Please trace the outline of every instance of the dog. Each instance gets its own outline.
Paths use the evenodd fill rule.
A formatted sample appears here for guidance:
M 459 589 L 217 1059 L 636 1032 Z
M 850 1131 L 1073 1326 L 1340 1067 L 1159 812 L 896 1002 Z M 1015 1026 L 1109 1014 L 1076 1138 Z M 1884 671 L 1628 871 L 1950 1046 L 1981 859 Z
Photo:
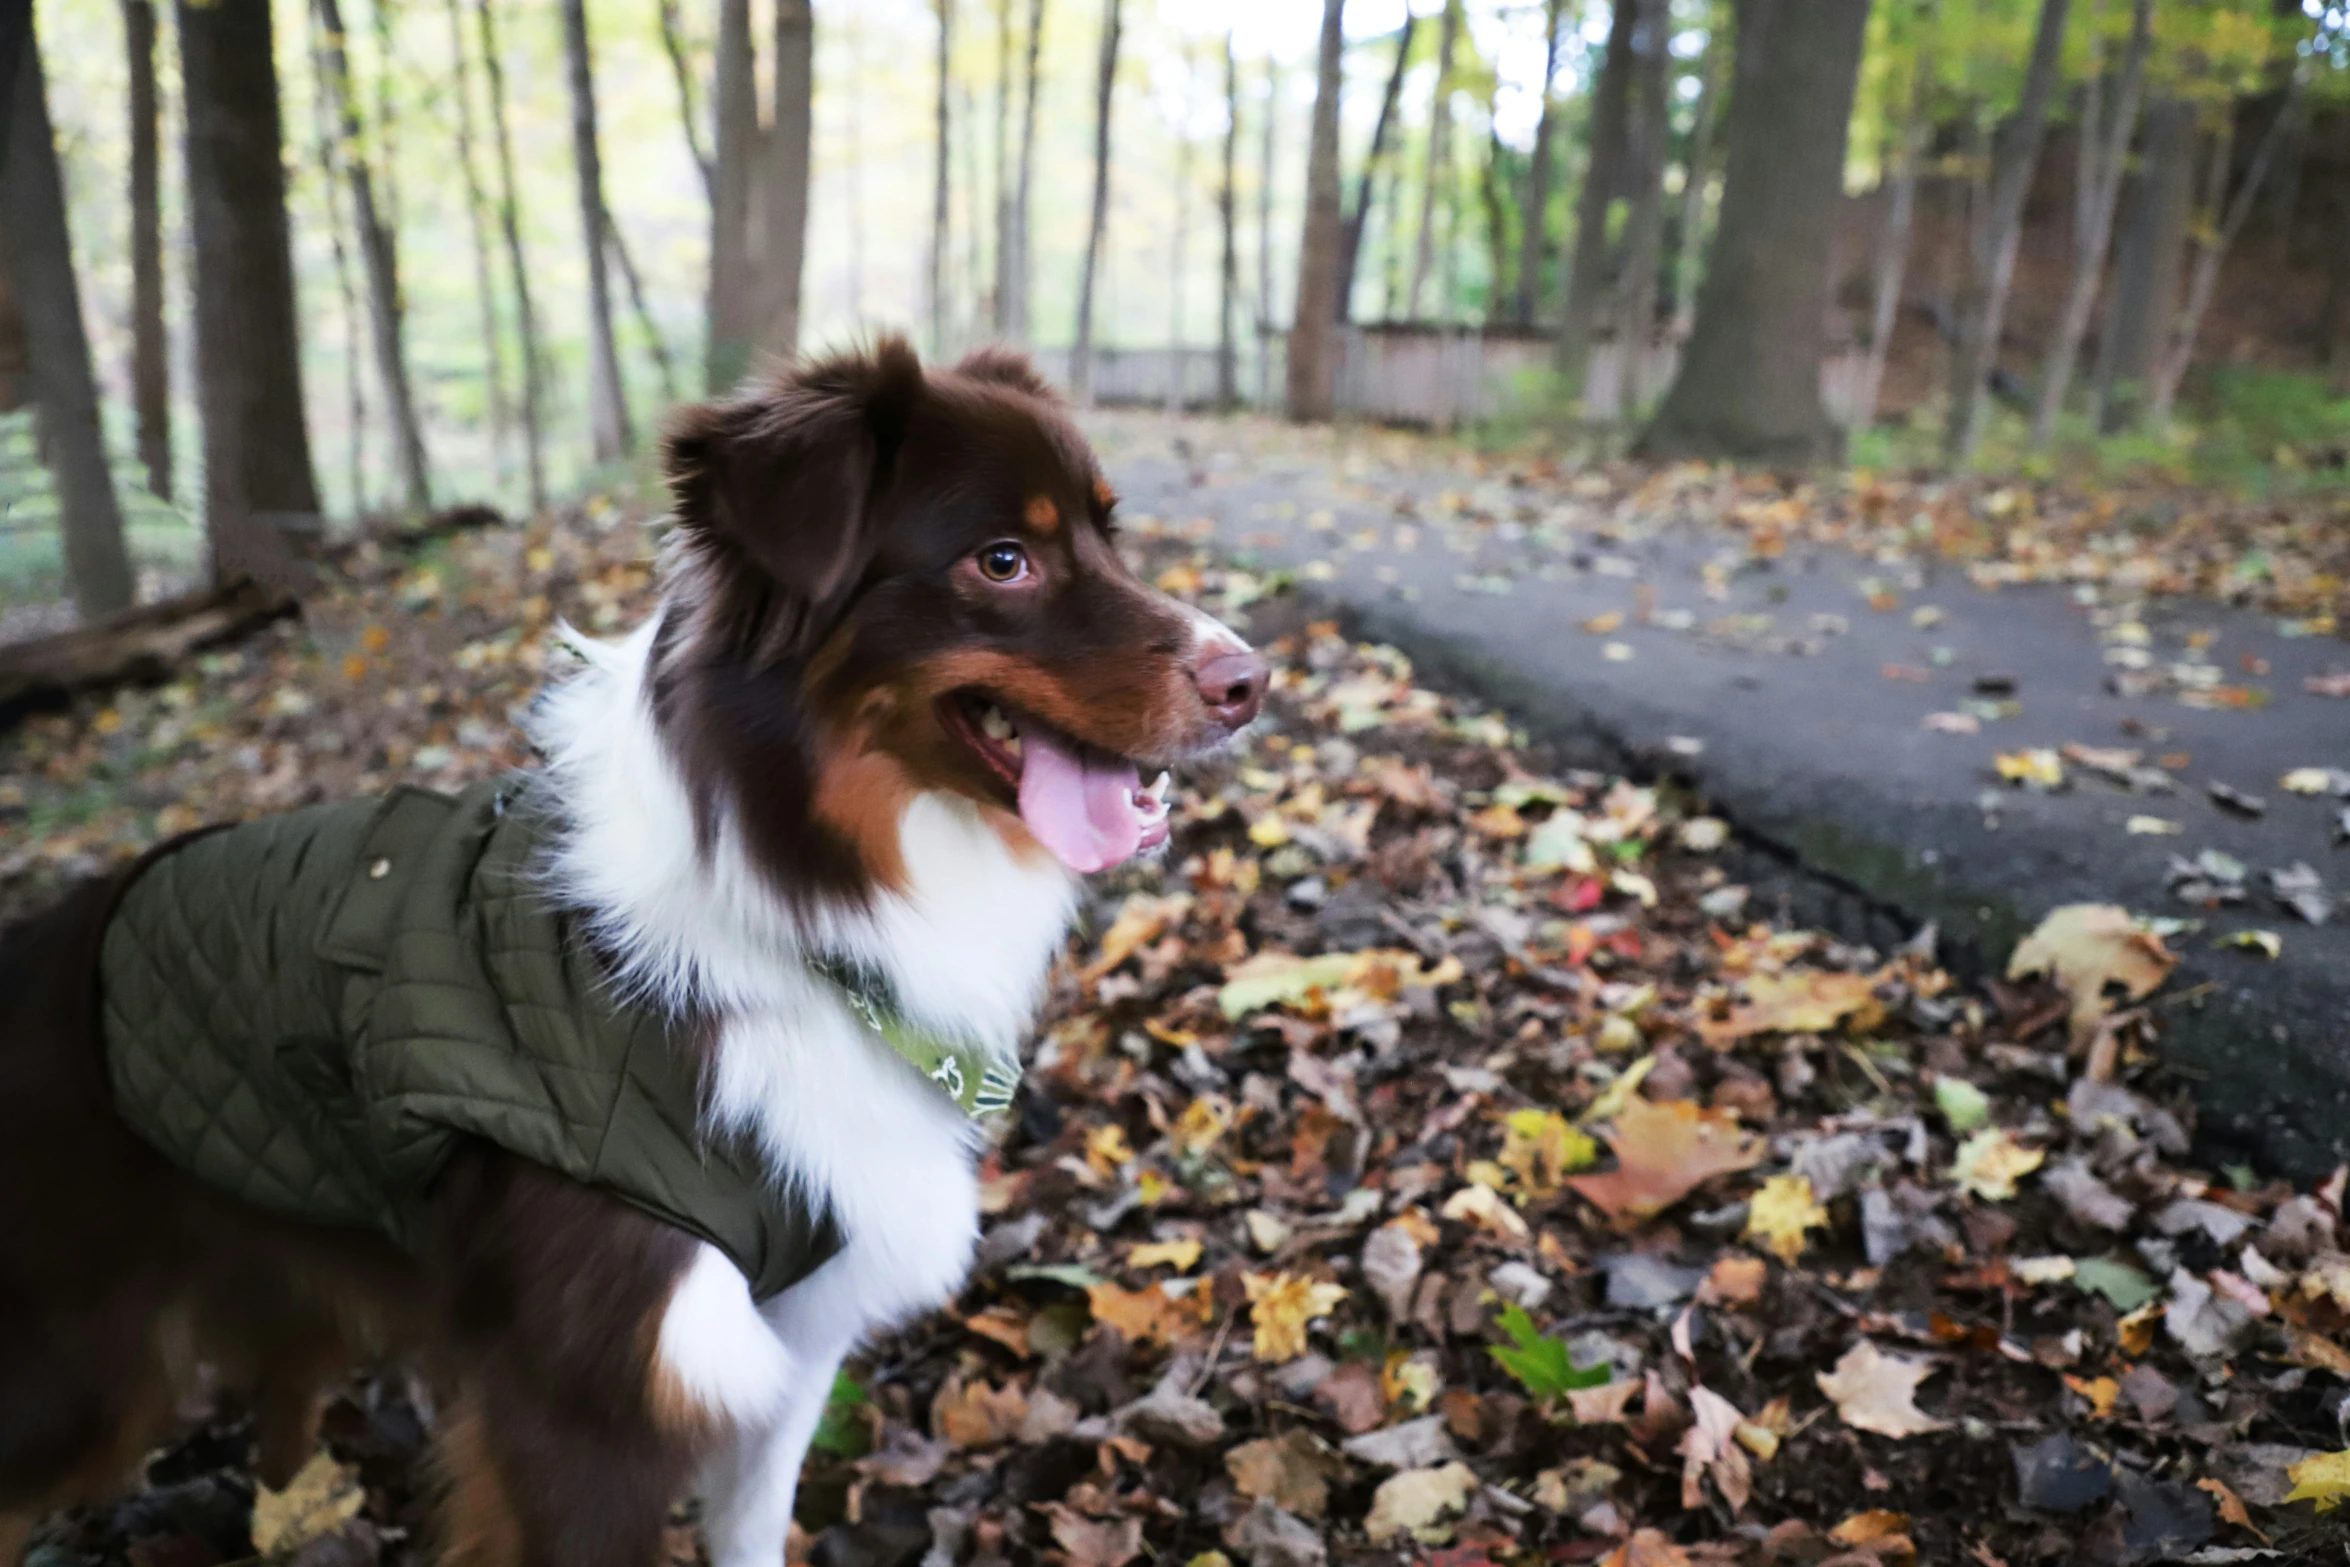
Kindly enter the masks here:
M 990 350 L 933 370 L 889 338 L 676 416 L 664 449 L 674 511 L 656 613 L 543 697 L 533 726 L 544 767 L 453 801 L 408 790 L 366 810 L 327 807 L 177 841 L 0 939 L 0 1560 L 14 1560 L 43 1510 L 105 1492 L 168 1424 L 184 1367 L 196 1359 L 251 1388 L 261 1478 L 281 1485 L 311 1450 L 317 1390 L 364 1355 L 414 1356 L 441 1399 L 438 1552 L 463 1567 L 649 1567 L 672 1504 L 696 1494 L 717 1567 L 781 1563 L 798 1474 L 842 1360 L 870 1335 L 948 1301 L 967 1273 L 977 1233 L 980 1106 L 1002 1103 L 1086 875 L 1158 846 L 1167 832 L 1163 769 L 1222 744 L 1258 713 L 1268 668 L 1227 626 L 1139 582 L 1116 553 L 1110 487 L 1063 406 L 1021 357 Z M 707 1211 L 661 1187 L 681 1166 L 615 1189 L 505 1123 L 427 1107 L 421 1141 L 349 1127 L 424 1102 L 386 1041 L 406 1028 L 480 1059 L 482 1038 L 541 1038 L 532 1008 L 449 1003 L 459 1023 L 387 1023 L 419 965 L 471 960 L 415 910 L 451 843 L 459 923 L 498 930 L 487 965 L 542 937 L 531 972 L 585 974 L 570 1008 L 659 1048 L 627 1059 L 628 1104 L 689 1085 L 688 1141 L 720 1190 Z M 256 1073 L 269 1146 L 302 1138 L 355 1171 L 426 1170 L 388 1195 L 228 1189 L 189 1170 L 226 1117 L 185 1130 L 192 1066 L 128 1111 L 134 1065 L 156 1054 L 126 1010 L 132 994 Z M 302 848 L 288 888 L 333 872 L 320 918 L 270 905 L 252 868 L 290 841 Z M 360 999 L 370 1008 L 355 1037 L 312 1048 L 281 1020 Z M 170 896 L 218 899 L 245 900 L 226 916 L 141 926 L 135 911 Z M 511 839 L 515 872 L 490 889 L 484 869 Z M 317 1081 L 318 1105 L 276 1097 Z

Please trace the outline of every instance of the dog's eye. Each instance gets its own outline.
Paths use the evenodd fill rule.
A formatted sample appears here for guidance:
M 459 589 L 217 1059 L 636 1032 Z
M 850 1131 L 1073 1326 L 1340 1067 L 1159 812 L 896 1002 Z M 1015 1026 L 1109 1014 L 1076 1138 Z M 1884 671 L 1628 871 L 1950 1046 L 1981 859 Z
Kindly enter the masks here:
M 1025 575 L 1028 569 L 1028 559 L 1024 549 L 1019 545 L 1010 543 L 997 543 L 984 548 L 976 558 L 981 571 L 989 580 L 1000 583 L 1009 583 Z

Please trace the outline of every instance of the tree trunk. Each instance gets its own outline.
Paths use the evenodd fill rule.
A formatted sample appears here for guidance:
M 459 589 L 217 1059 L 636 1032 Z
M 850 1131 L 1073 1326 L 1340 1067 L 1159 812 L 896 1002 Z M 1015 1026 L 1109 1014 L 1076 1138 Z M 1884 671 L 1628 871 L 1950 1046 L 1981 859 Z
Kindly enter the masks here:
M 2142 166 L 2118 240 L 2114 284 L 2100 346 L 2096 402 L 2099 428 L 2111 434 L 2134 423 L 2143 406 L 2178 303 L 2185 242 L 2193 203 L 2194 110 L 2185 100 L 2164 96 L 2148 110 Z
M 1673 341 L 1685 343 L 1693 327 L 1705 248 L 1703 238 L 1712 146 L 1726 79 L 1734 52 L 1729 30 L 1717 11 L 1701 69 L 1700 90 L 1686 151 L 1674 289 Z
M 1622 179 L 1633 64 L 1633 41 L 1641 0 L 1613 0 L 1611 27 L 1590 102 L 1590 156 L 1576 206 L 1576 228 L 1555 362 L 1563 386 L 1579 394 L 1587 371 L 1591 342 L 1598 325 L 1609 249 L 1609 213 Z
M 2350 392 L 2350 180 L 2337 176 L 2334 185 L 2334 235 L 2327 284 L 2312 331 L 2320 363 L 2332 369 L 2337 387 Z M 2336 115 L 2336 169 L 2350 163 L 2350 115 Z
M 1108 210 L 1112 150 L 1113 92 L 1122 22 L 1121 0 L 1106 0 L 1098 67 L 1094 171 L 1087 239 L 1080 282 L 1077 324 L 1070 371 L 1073 394 L 1081 404 L 1091 400 L 1094 297 Z
M 21 59 L 31 49 L 32 7 L 30 0 L 10 0 L 0 4 L 0 83 L 15 83 Z M 5 158 L 13 114 L 7 111 L 5 98 L 0 96 L 0 158 Z
M 172 496 L 170 404 L 159 193 L 158 97 L 155 70 L 156 15 L 152 0 L 124 0 L 123 9 L 129 69 L 129 123 L 133 349 L 131 371 L 138 451 L 151 493 L 167 502 Z
M 67 576 L 77 608 L 84 621 L 126 608 L 135 597 L 135 582 L 125 546 L 121 514 L 107 463 L 97 390 L 83 320 L 37 40 L 21 49 L 6 111 L 11 122 L 0 164 L 0 227 L 9 248 L 8 264 L 21 303 L 30 376 L 48 463 L 54 476 Z
M 1257 405 L 1260 410 L 1271 410 L 1272 337 L 1274 328 L 1273 293 L 1274 264 L 1273 189 L 1281 75 L 1280 65 L 1269 55 L 1266 66 L 1266 90 L 1263 122 L 1260 128 L 1257 229 L 1257 282 L 1256 334 L 1258 347 Z
M 1020 142 L 1011 220 L 1008 228 L 1009 254 L 1000 264 L 1004 274 L 1007 299 L 1005 336 L 1014 343 L 1027 343 L 1031 332 L 1030 293 L 1030 227 L 1037 120 L 1039 62 L 1044 16 L 1044 0 L 1031 0 L 1024 49 Z
M 694 84 L 694 75 L 682 29 L 678 0 L 658 0 L 658 18 L 662 43 L 672 71 L 679 100 L 683 131 L 689 152 L 701 177 L 706 195 L 714 202 L 716 198 L 716 172 L 712 156 L 703 144 Z
M 1728 457 L 1796 463 L 1825 459 L 1835 453 L 1838 434 L 1825 413 L 1820 384 L 1831 290 L 1829 259 L 1869 0 L 1742 0 L 1737 17 L 1736 74 L 1725 131 L 1729 152 L 1718 228 L 1692 336 L 1675 382 L 1639 444 L 1643 455 Z
M 517 188 L 502 63 L 498 50 L 492 0 L 477 0 L 491 123 L 500 179 L 498 214 L 515 295 L 522 375 L 521 412 L 533 513 L 544 512 L 547 502 L 543 441 L 542 357 L 537 334 L 534 303 L 519 225 Z
M 759 139 L 755 48 L 749 0 L 720 0 L 715 69 L 715 148 L 713 168 L 705 372 L 705 390 L 713 396 L 729 391 L 749 372 L 753 350 L 754 269 L 751 251 L 750 207 Z
M 223 582 L 250 575 L 279 587 L 291 587 L 298 573 L 282 532 L 316 528 L 319 504 L 306 429 L 269 0 L 181 0 L 177 11 L 187 123 L 188 203 L 195 261 L 196 340 L 205 476 L 205 515 L 214 571 Z
M 564 36 L 572 113 L 572 131 L 583 240 L 587 254 L 589 289 L 590 385 L 592 454 L 598 463 L 616 462 L 626 456 L 633 442 L 616 347 L 605 237 L 606 229 L 592 57 L 583 0 L 562 0 Z
M 392 420 L 395 453 L 408 512 L 419 517 L 431 509 L 429 473 L 405 355 L 403 312 L 394 240 L 377 209 L 370 172 L 362 150 L 361 124 L 351 81 L 338 0 L 314 0 L 322 37 L 326 94 L 333 102 L 339 123 L 343 176 L 348 186 L 366 278 L 372 336 L 386 405 Z
M 1164 407 L 1169 414 L 1179 412 L 1183 405 L 1183 348 L 1187 321 L 1188 231 L 1192 202 L 1194 142 L 1178 120 L 1174 185 L 1175 214 L 1171 229 L 1168 261 L 1169 309 L 1169 371 Z
M 1963 308 L 1950 415 L 1944 438 L 1944 458 L 1955 464 L 1970 460 L 1980 444 L 1990 413 L 1990 379 L 1998 365 L 2004 319 L 2020 242 L 2024 208 L 2037 166 L 2049 109 L 2059 77 L 2069 0 L 2041 0 L 2033 49 L 2017 110 L 1999 131 L 1989 215 L 1971 273 L 1971 298 Z
M 1851 429 L 1864 430 L 1874 427 L 1885 368 L 1898 323 L 1911 246 L 1918 167 L 1930 129 L 1934 59 L 1930 36 L 1919 43 L 1887 217 L 1881 234 L 1874 272 L 1873 304 L 1868 352 L 1850 420 Z
M 762 345 L 779 362 L 789 361 L 798 353 L 803 299 L 803 278 L 809 203 L 813 105 L 814 16 L 811 0 L 776 0 L 774 58 L 774 119 L 770 197 L 765 210 L 767 228 L 762 271 L 768 302 Z
M 1010 314 L 1008 265 L 1012 257 L 1013 178 L 1011 170 L 1010 121 L 1015 78 L 1014 53 L 1013 0 L 996 0 L 998 39 L 996 80 L 993 106 L 994 240 L 995 247 L 993 284 L 989 295 L 991 328 L 999 339 L 1007 335 Z
M 1339 115 L 1343 59 L 1343 0 L 1324 0 L 1295 303 L 1287 356 L 1287 414 L 1295 421 L 1327 420 L 1334 410 L 1338 349 L 1336 326 L 1339 247 L 1341 241 Z
M 947 352 L 947 272 L 950 231 L 950 175 L 951 133 L 950 110 L 953 0 L 934 0 L 937 23 L 936 48 L 936 93 L 934 111 L 935 176 L 928 270 L 929 345 L 934 356 Z
M 2127 154 L 2135 129 L 2150 44 L 2153 0 L 2135 0 L 2131 33 L 2112 104 L 2098 108 L 2080 133 L 2084 149 L 2080 178 L 2085 188 L 2077 212 L 2073 263 L 2055 337 L 2051 343 L 2034 414 L 2031 443 L 2041 449 L 2052 441 L 2091 320 L 2104 274 Z
M 1665 0 L 1640 0 L 1639 25 L 1634 44 L 1633 90 L 1629 107 L 1626 165 L 1629 205 L 1614 292 L 1613 331 L 1619 358 L 1618 418 L 1630 418 L 1642 391 L 1639 373 L 1654 324 L 1658 276 L 1662 255 L 1665 162 L 1670 129 L 1669 8 Z
M 1513 256 L 1508 233 L 1508 200 L 1504 190 L 1502 163 L 1506 153 L 1489 102 L 1487 108 L 1488 138 L 1480 173 L 1480 194 L 1484 217 L 1489 281 L 1485 317 L 1488 322 L 1501 318 L 1500 300 L 1513 296 L 1507 271 Z
M 2184 304 L 2158 367 L 2148 407 L 2148 426 L 2159 435 L 2167 430 L 2181 383 L 2190 365 L 2202 321 L 2214 295 L 2225 258 L 2246 223 L 2283 145 L 2289 143 L 2299 122 L 2302 99 L 2297 77 L 2259 140 L 2234 194 L 2226 198 L 2225 211 L 2219 210 L 2229 171 L 2228 138 L 2223 134 L 2213 149 L 2212 200 L 2195 226 L 2196 261 Z
M 1529 163 L 1526 191 L 1522 203 L 1515 318 L 1519 326 L 1531 329 L 1536 321 L 1543 264 L 1548 251 L 1548 214 L 1553 182 L 1555 80 L 1564 6 L 1563 0 L 1547 0 L 1545 62 L 1541 88 L 1542 102 Z
M 499 484 L 503 485 L 509 472 L 512 414 L 508 398 L 503 346 L 493 276 L 488 202 L 479 173 L 468 58 L 460 0 L 448 0 L 457 113 L 457 137 L 481 326 L 493 469 Z
M 1437 76 L 1432 99 L 1424 183 L 1405 307 L 1407 319 L 1421 320 L 1423 292 L 1435 255 L 1439 198 L 1449 207 L 1456 198 L 1451 188 L 1450 148 L 1452 68 L 1461 20 L 1460 0 L 1446 0 L 1440 24 Z
M 335 115 L 324 93 L 311 93 L 315 161 L 319 169 L 343 335 L 343 351 L 337 355 L 343 369 L 346 419 L 346 474 L 350 511 L 354 518 L 365 516 L 368 508 L 366 480 L 366 438 L 367 408 L 364 389 L 363 312 L 350 261 L 351 244 L 346 242 L 345 203 L 337 170 L 340 139 Z M 329 75 L 323 59 L 322 31 L 314 20 L 310 32 L 309 61 L 312 82 L 323 82 Z
M 1336 305 L 1341 325 L 1351 319 L 1351 302 L 1358 270 L 1360 253 L 1374 194 L 1374 180 L 1384 163 L 1387 144 L 1409 58 L 1417 19 L 1408 10 L 1398 36 L 1396 57 L 1388 77 L 1369 148 L 1358 178 L 1354 205 L 1343 226 Z
M 401 206 L 395 148 L 397 121 L 392 85 L 399 71 L 394 45 L 395 0 L 369 0 L 369 14 L 375 54 L 375 112 L 372 119 L 372 147 L 367 153 L 353 152 L 356 160 L 372 164 L 378 180 L 383 226 L 388 233 L 397 234 L 401 226 Z M 356 115 L 356 98 L 350 101 Z
M 1239 79 L 1232 32 L 1228 29 L 1223 44 L 1227 106 L 1227 132 L 1224 140 L 1218 202 L 1222 242 L 1219 275 L 1217 345 L 1217 399 L 1219 408 L 1229 413 L 1238 403 L 1236 323 L 1238 308 L 1238 238 L 1236 212 L 1236 176 L 1240 112 Z
M 681 400 L 675 364 L 653 313 L 639 272 L 614 214 L 607 208 L 604 217 L 604 230 L 612 264 L 618 269 L 634 315 L 655 364 L 665 401 L 672 404 Z
M 7 259 L 8 246 L 0 241 L 0 414 L 15 412 L 31 403 L 32 394 L 21 303 L 16 292 Z M 0 126 L 0 160 L 5 158 L 6 135 L 4 126 Z

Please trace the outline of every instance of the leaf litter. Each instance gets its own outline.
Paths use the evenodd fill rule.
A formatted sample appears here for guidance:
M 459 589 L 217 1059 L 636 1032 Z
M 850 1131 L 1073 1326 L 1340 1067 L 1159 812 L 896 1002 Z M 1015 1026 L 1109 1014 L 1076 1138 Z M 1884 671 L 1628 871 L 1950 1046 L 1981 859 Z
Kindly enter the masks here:
M 838 1567 L 1123 1566 L 1144 1557 L 1289 1567 L 1437 1552 L 1446 1564 L 2110 1560 L 2323 1547 L 2350 1474 L 2335 1413 L 2350 1375 L 2350 1265 L 2340 1227 L 2342 1176 L 2307 1192 L 2190 1163 L 2191 1105 L 2156 1064 L 2148 998 L 2170 969 L 2163 941 L 2122 911 L 2059 911 L 2008 985 L 1962 984 L 1920 944 L 1891 955 L 1744 918 L 1738 845 L 1698 799 L 1558 766 L 1499 714 L 1421 685 L 1400 653 L 1350 642 L 1168 528 L 1132 530 L 1149 569 L 1222 614 L 1245 604 L 1281 675 L 1267 715 L 1233 754 L 1184 780 L 1169 855 L 1096 888 L 1092 934 L 1072 942 L 1016 1116 L 984 1165 L 981 1264 L 952 1306 L 868 1349 L 836 1387 L 806 1479 L 793 1552 Z M 398 554 L 365 552 L 307 613 L 160 686 L 88 700 L 0 737 L 0 909 L 15 915 L 173 830 L 406 782 L 449 786 L 527 761 L 515 726 L 551 665 L 557 616 L 609 633 L 645 611 L 652 583 L 646 534 L 608 508 Z M 344 1385 L 326 1411 L 327 1467 L 259 1508 L 243 1410 L 223 1400 L 193 1434 L 148 1459 L 138 1494 L 52 1522 L 45 1564 L 240 1561 L 286 1516 L 323 1521 L 346 1561 L 421 1562 L 430 1398 L 414 1380 L 376 1371 Z M 670 1560 L 698 1560 L 690 1513 L 678 1515 Z

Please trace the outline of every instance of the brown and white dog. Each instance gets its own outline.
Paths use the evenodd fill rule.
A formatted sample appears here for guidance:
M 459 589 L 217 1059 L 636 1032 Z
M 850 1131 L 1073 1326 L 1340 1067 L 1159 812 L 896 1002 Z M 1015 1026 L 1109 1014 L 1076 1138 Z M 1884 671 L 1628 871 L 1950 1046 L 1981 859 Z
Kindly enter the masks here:
M 806 1280 L 762 1304 L 722 1252 L 611 1197 L 492 1149 L 466 1153 L 435 1190 L 435 1241 L 415 1257 L 371 1236 L 283 1224 L 198 1185 L 135 1138 L 112 1112 L 93 992 L 104 886 L 0 940 L 0 1560 L 13 1560 L 40 1509 L 107 1490 L 170 1417 L 175 1345 L 252 1381 L 266 1478 L 281 1482 L 309 1449 L 308 1410 L 319 1381 L 385 1346 L 419 1354 L 445 1392 L 443 1560 L 538 1567 L 650 1567 L 672 1502 L 699 1493 L 717 1567 L 778 1567 L 800 1466 L 842 1359 L 867 1335 L 947 1300 L 965 1277 L 977 1231 L 976 1134 L 958 1107 L 876 1049 L 838 991 L 810 980 L 809 957 L 849 960 L 888 978 L 908 1016 L 1015 1053 L 1074 911 L 1077 879 L 1163 841 L 1166 805 L 1143 775 L 1221 742 L 1257 712 L 1267 668 L 1229 629 L 1139 583 L 1113 548 L 1110 492 L 1084 440 L 1022 359 L 991 352 L 927 375 L 904 343 L 888 341 L 680 416 L 667 444 L 676 524 L 659 613 L 620 644 L 582 647 L 589 666 L 544 702 L 537 735 L 565 833 L 546 873 L 642 998 L 705 1018 L 702 1074 L 711 1125 L 751 1136 L 773 1172 L 836 1215 L 844 1248 Z

